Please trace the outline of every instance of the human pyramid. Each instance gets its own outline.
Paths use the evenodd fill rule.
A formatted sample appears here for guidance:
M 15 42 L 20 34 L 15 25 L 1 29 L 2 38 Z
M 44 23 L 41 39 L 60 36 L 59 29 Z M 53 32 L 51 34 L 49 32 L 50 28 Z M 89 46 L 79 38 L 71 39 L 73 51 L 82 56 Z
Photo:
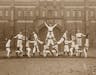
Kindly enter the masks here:
M 53 25 L 49 24 L 49 26 L 46 22 L 44 23 L 45 25 L 48 29 L 47 35 L 45 40 L 44 42 L 39 39 L 37 34 L 34 32 L 33 33 L 34 40 L 32 40 L 28 37 L 23 35 L 22 32 L 19 32 L 15 37 L 9 38 L 5 41 L 7 41 L 6 44 L 6 53 L 7 51 L 6 56 L 9 58 L 11 55 L 11 43 L 12 39 L 18 38 L 17 39 L 17 50 L 15 50 L 16 55 L 19 57 L 25 56 L 24 55 L 24 51 L 26 51 L 26 55 L 29 57 L 35 56 L 36 51 L 38 53 L 39 53 L 40 56 L 42 54 L 41 53 L 39 49 L 39 45 L 38 44 L 44 45 L 43 46 L 43 53 L 42 55 L 45 57 L 49 55 L 49 54 L 53 56 L 59 56 L 61 55 L 58 49 L 58 45 L 63 43 L 64 47 L 63 54 L 69 56 L 81 56 L 83 53 L 84 57 L 87 57 L 87 52 L 89 47 L 89 43 L 88 34 L 85 35 L 78 30 L 76 34 L 75 35 L 71 35 L 71 39 L 69 40 L 67 36 L 68 31 L 66 30 L 63 35 L 60 39 L 60 40 L 57 41 L 54 35 L 53 31 L 54 29 L 57 25 L 58 24 Z M 26 48 L 27 49 L 23 50 L 23 43 L 24 39 L 26 42 Z M 34 46 L 32 49 L 30 46 L 31 42 Z M 84 38 L 84 45 L 82 42 L 83 36 Z

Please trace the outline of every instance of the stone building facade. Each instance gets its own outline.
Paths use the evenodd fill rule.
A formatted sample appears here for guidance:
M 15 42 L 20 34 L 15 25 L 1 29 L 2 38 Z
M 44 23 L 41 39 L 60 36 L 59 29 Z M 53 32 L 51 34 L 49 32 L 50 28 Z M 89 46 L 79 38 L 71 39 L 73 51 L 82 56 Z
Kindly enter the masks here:
M 38 34 L 41 40 L 43 40 L 45 38 L 47 31 L 47 30 L 44 24 L 45 20 L 48 24 L 53 24 L 57 23 L 58 24 L 54 31 L 55 35 L 57 39 L 58 40 L 59 40 L 62 34 L 66 30 L 70 31 L 69 32 L 69 36 L 71 34 L 75 34 L 78 29 L 85 34 L 87 33 L 89 34 L 90 42 L 91 46 L 89 47 L 95 47 L 96 45 L 96 11 L 96 1 L 94 0 L 0 0 L 0 42 L 3 43 L 4 37 L 9 37 L 11 35 L 15 35 L 20 31 L 21 31 L 25 34 L 26 32 L 26 35 L 30 35 L 33 31 L 36 31 Z

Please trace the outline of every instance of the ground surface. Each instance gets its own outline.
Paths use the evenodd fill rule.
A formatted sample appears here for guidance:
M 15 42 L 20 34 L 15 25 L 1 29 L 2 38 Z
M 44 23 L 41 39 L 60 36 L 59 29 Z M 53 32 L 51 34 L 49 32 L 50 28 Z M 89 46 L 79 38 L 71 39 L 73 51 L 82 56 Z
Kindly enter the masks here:
M 57 57 L 59 58 L 52 57 L 44 58 L 40 57 L 39 59 L 39 57 L 31 58 L 17 58 L 13 57 L 9 59 L 3 58 L 3 54 L 2 56 L 3 53 L 1 53 L 0 58 L 0 75 L 96 75 L 96 50 L 94 49 L 95 50 L 91 50 L 87 53 L 89 53 L 89 57 L 88 58 L 84 58 L 70 57 Z

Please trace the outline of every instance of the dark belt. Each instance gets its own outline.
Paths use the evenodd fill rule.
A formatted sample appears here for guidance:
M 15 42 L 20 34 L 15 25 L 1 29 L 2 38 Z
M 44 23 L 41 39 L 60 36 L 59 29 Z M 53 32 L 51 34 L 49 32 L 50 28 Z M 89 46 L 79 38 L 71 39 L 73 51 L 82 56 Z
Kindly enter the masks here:
M 47 38 L 50 39 L 54 39 L 52 38 Z
M 50 32 L 54 32 L 52 31 L 47 31 Z
M 81 37 L 76 37 L 79 38 L 83 38 Z
M 19 39 L 17 40 L 21 40 L 23 39 Z
M 7 47 L 5 48 L 9 48 L 11 47 Z
M 65 41 L 65 37 L 61 37 L 64 39 Z

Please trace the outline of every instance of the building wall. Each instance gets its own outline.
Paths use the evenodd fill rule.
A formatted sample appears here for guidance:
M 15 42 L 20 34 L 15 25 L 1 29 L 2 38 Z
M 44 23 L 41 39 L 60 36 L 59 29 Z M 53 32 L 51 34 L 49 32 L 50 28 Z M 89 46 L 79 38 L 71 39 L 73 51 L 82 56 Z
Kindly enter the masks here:
M 91 3 L 90 0 L 24 0 L 1 0 L 0 5 L 0 34 L 1 34 L 0 38 L 2 44 L 4 37 L 9 37 L 11 35 L 15 35 L 20 31 L 22 31 L 25 35 L 25 32 L 29 34 L 30 34 L 34 31 L 36 31 L 41 37 L 43 30 L 40 34 L 41 29 L 45 27 L 44 24 L 45 20 L 48 24 L 50 23 L 54 24 L 57 23 L 58 25 L 54 32 L 58 31 L 59 30 L 61 34 L 60 33 L 60 37 L 64 31 L 67 30 L 69 31 L 69 34 L 75 34 L 78 29 L 82 31 L 81 32 L 85 33 L 89 33 L 91 47 L 95 47 L 96 43 L 96 20 L 96 2 L 95 0 L 91 0 Z

